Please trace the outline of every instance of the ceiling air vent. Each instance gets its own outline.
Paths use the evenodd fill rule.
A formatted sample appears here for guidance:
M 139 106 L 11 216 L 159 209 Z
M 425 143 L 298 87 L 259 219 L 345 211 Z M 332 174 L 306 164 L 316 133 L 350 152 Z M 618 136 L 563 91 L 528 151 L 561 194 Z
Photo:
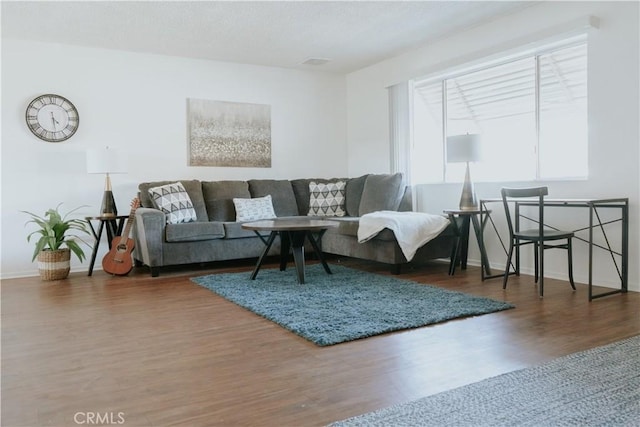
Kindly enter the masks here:
M 304 65 L 309 65 L 316 66 L 323 65 L 329 62 L 330 60 L 331 59 L 323 58 L 308 58 L 301 63 Z

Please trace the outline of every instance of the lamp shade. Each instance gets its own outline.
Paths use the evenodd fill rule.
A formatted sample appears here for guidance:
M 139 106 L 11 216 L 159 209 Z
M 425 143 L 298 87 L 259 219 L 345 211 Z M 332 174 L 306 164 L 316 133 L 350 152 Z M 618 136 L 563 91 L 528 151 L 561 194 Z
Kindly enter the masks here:
M 447 163 L 472 162 L 480 160 L 481 154 L 480 144 L 481 142 L 481 136 L 477 134 L 466 134 L 462 135 L 451 136 L 447 138 Z
M 126 169 L 124 160 L 119 151 L 108 147 L 93 149 L 89 149 L 86 154 L 87 169 L 87 173 L 94 174 L 105 174 L 126 173 Z

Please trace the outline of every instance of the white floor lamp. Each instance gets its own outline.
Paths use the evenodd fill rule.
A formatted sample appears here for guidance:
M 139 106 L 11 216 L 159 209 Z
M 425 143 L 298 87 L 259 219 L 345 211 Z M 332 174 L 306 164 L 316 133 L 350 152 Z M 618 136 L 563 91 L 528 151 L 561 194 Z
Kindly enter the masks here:
M 462 210 L 478 210 L 478 202 L 476 197 L 473 183 L 470 177 L 469 163 L 480 160 L 480 151 L 481 136 L 477 134 L 466 134 L 453 136 L 447 138 L 447 163 L 466 163 L 466 169 L 464 182 L 459 207 Z

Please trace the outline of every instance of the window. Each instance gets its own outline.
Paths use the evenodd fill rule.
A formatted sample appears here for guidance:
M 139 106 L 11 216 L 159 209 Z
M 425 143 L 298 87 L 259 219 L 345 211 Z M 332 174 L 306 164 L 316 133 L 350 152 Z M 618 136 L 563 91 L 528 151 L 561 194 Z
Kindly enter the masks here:
M 412 179 L 414 183 L 445 182 L 461 181 L 464 176 L 464 164 L 446 164 L 445 137 L 467 133 L 481 133 L 483 160 L 473 166 L 473 181 L 530 181 L 534 180 L 586 178 L 588 170 L 587 109 L 587 52 L 586 35 L 559 46 L 530 54 L 506 58 L 453 75 L 414 82 L 413 110 Z

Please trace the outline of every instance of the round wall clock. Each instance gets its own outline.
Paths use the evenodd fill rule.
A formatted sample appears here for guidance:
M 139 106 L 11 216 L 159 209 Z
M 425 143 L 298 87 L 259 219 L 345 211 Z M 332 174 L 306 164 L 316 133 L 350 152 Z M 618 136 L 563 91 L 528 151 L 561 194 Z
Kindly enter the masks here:
M 79 117 L 78 112 L 74 105 L 68 100 L 61 96 L 53 94 L 45 94 L 37 97 L 28 105 L 26 112 L 26 122 L 28 127 L 35 136 L 45 141 L 52 142 L 62 142 L 74 135 L 78 128 L 79 124 Z

